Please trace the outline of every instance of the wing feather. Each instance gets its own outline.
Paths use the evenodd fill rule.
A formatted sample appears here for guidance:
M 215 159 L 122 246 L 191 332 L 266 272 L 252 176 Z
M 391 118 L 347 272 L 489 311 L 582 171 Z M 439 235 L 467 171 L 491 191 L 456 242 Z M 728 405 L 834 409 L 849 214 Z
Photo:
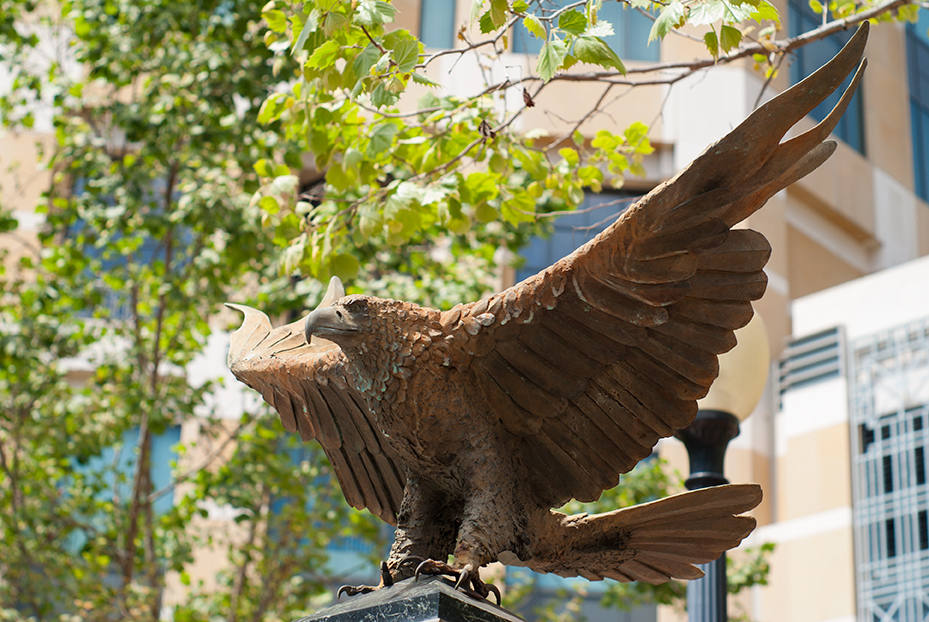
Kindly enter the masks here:
M 650 452 L 657 441 L 688 425 L 696 413 L 696 400 L 705 396 L 718 373 L 718 355 L 735 346 L 734 331 L 748 323 L 753 314 L 752 301 L 761 297 L 768 281 L 763 269 L 771 250 L 761 233 L 731 228 L 761 206 L 773 194 L 821 164 L 835 147 L 825 141 L 861 78 L 864 62 L 834 112 L 810 131 L 781 143 L 784 133 L 843 82 L 860 60 L 867 34 L 865 25 L 838 56 L 812 77 L 770 101 L 678 175 L 634 205 L 603 233 L 548 269 L 502 293 L 443 314 L 443 325 L 462 343 L 483 338 L 483 348 L 469 346 L 470 364 L 487 378 L 493 412 L 522 442 L 520 458 L 535 479 L 534 489 L 552 495 L 545 500 L 557 505 L 571 498 L 592 499 Z M 663 579 L 661 568 L 641 561 L 623 566 L 623 575 L 649 581 Z M 536 469 L 540 452 L 570 477 L 568 484 Z M 474 317 L 491 313 L 494 321 L 477 324 Z
M 535 330 L 519 334 L 518 341 L 538 356 L 542 357 L 558 370 L 572 370 L 572 377 L 578 377 L 585 379 L 599 372 L 600 365 L 597 361 L 555 332 L 542 324 Z
M 241 381 L 259 391 L 267 402 L 279 412 L 285 430 L 299 433 L 303 440 L 317 439 L 326 454 L 349 504 L 359 509 L 366 508 L 390 524 L 396 523 L 405 485 L 405 475 L 384 436 L 379 432 L 363 396 L 352 389 L 346 378 L 348 364 L 337 345 L 320 340 L 307 345 L 301 320 L 272 330 L 268 317 L 259 311 L 238 305 L 229 305 L 246 314 L 242 326 L 231 336 L 228 363 L 235 376 Z

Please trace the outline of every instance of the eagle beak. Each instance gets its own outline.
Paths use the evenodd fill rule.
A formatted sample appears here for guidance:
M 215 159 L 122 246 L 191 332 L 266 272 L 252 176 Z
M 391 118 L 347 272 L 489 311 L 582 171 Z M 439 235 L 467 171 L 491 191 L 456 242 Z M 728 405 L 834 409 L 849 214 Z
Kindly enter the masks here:
M 339 343 L 349 336 L 358 332 L 360 328 L 350 313 L 337 306 L 327 306 L 315 310 L 307 315 L 305 323 L 305 335 L 307 343 L 311 343 L 313 335 Z

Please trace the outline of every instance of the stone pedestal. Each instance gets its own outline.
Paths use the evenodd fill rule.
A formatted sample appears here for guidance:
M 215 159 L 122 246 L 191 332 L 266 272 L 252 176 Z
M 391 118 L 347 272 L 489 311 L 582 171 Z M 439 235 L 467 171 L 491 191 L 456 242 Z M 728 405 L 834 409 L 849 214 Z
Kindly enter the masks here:
M 523 619 L 489 602 L 475 599 L 455 589 L 452 583 L 442 577 L 433 576 L 429 577 L 423 576 L 417 580 L 411 579 L 400 582 L 389 588 L 353 597 L 344 597 L 333 606 L 296 622 L 516 622 L 525 622 Z

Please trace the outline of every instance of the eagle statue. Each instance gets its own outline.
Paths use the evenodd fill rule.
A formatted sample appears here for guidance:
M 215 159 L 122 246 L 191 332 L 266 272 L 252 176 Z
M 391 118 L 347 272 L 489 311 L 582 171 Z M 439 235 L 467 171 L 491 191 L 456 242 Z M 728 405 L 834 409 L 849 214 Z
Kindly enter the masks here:
M 655 583 L 703 576 L 695 564 L 707 563 L 741 542 L 756 525 L 745 513 L 761 502 L 761 487 L 751 483 L 701 489 L 602 514 L 569 516 L 553 510 L 570 500 L 593 501 L 652 451 L 657 441 L 689 425 L 718 372 L 718 356 L 735 346 L 734 331 L 748 323 L 765 288 L 770 245 L 759 232 L 732 227 L 756 211 L 775 193 L 814 170 L 832 154 L 836 143 L 827 140 L 862 78 L 868 26 L 866 21 L 841 52 L 824 67 L 762 106 L 676 176 L 638 201 L 597 237 L 537 275 L 489 298 L 441 311 L 406 302 L 345 294 L 336 278 L 319 307 L 297 322 L 274 328 L 265 313 L 239 305 L 228 305 L 244 313 L 243 325 L 232 335 L 228 359 L 232 372 L 276 409 L 286 430 L 322 444 L 348 502 L 397 527 L 389 559 L 381 565 L 382 587 L 423 572 L 455 575 L 461 588 L 485 596 L 496 589 L 480 580 L 479 568 L 494 561 L 567 576 Z M 839 87 L 857 65 L 858 69 L 835 108 L 816 127 L 781 142 L 788 130 Z M 352 594 L 377 588 L 360 586 L 343 589 Z

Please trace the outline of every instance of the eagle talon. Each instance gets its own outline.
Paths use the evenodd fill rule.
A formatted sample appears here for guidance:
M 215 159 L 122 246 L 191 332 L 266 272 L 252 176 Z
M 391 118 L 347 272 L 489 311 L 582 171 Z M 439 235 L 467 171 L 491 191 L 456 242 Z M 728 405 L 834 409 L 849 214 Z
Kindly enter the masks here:
M 456 579 L 454 588 L 474 598 L 487 600 L 490 593 L 494 594 L 497 606 L 501 604 L 501 593 L 495 585 L 485 583 L 480 579 L 479 572 L 472 564 L 467 564 L 460 570 L 456 569 L 448 564 L 428 559 L 421 562 L 414 573 L 414 580 L 418 580 L 420 574 L 439 574 L 451 576 Z
M 369 593 L 379 589 L 379 587 L 367 586 L 358 586 L 342 585 L 337 592 L 337 599 L 339 599 L 343 593 L 350 597 L 360 594 Z
M 389 587 L 393 585 L 394 581 L 393 577 L 390 572 L 386 561 L 381 561 L 380 565 L 381 583 L 383 587 Z

